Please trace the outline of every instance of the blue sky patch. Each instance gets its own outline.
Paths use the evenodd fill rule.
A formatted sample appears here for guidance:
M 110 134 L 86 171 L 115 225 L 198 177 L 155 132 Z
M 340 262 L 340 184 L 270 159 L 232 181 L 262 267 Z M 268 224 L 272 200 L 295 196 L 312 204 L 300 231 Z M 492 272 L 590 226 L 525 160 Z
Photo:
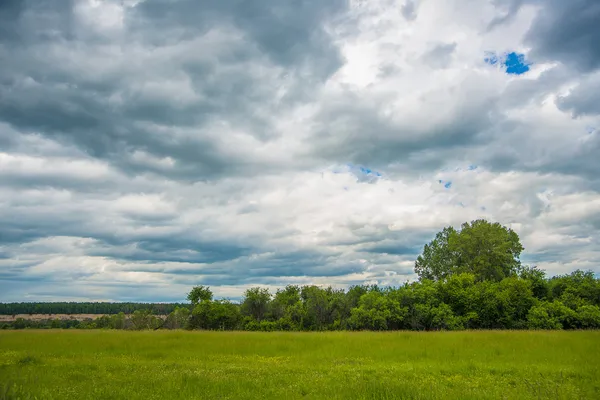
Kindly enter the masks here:
M 496 65 L 499 61 L 498 57 L 495 53 L 491 52 L 486 52 L 486 55 L 484 59 L 485 62 L 491 65 Z
M 529 65 L 532 63 L 525 61 L 525 55 L 521 53 L 513 52 L 507 53 L 501 56 L 495 53 L 491 52 L 485 52 L 484 62 L 491 65 L 496 66 L 500 65 L 504 69 L 507 74 L 511 74 L 520 75 L 525 73 L 530 70 Z
M 362 167 L 359 167 L 359 170 L 366 175 L 374 175 L 378 177 L 381 177 L 381 173 L 372 170 L 368 168 L 364 167 L 360 166 Z
M 451 188 L 452 184 L 452 181 L 448 181 L 438 180 L 439 184 L 443 184 L 443 186 L 447 189 Z
M 374 183 L 379 179 L 382 178 L 382 174 L 379 172 L 367 167 L 358 165 L 351 164 L 347 164 L 349 172 L 353 174 L 357 177 L 359 182 Z
M 530 70 L 529 65 L 530 64 L 526 63 L 524 54 L 520 54 L 513 52 L 506 54 L 506 58 L 503 64 L 506 68 L 506 72 L 509 74 L 515 74 L 520 75 Z

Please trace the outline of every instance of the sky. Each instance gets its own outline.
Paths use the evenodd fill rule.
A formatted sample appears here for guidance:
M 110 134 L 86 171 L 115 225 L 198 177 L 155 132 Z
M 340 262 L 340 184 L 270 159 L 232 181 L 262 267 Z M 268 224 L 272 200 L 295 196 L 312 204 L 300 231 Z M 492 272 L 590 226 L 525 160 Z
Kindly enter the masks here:
M 289 284 L 318 284 L 342 288 L 356 284 L 398 285 L 415 278 L 414 259 L 441 228 L 484 217 L 516 230 L 525 248 L 521 260 L 555 275 L 582 269 L 600 273 L 600 4 L 595 0 L 299 0 L 295 1 L 193 0 L 2 0 L 0 10 L 0 301 L 182 301 L 193 285 L 209 285 L 217 297 L 238 299 L 248 287 L 261 286 L 275 290 Z

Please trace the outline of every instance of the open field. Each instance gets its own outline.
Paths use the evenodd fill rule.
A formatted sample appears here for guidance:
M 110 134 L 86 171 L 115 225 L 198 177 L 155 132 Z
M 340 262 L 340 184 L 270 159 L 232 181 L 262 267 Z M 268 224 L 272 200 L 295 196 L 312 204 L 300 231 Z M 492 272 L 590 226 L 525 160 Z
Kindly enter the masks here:
M 368 333 L 267 333 L 156 331 L 134 332 L 96 330 L 92 331 L 0 331 L 0 398 L 79 399 L 214 399 L 299 398 L 376 399 L 600 399 L 600 332 L 530 331 L 513 332 L 501 331 L 416 333 L 412 332 Z

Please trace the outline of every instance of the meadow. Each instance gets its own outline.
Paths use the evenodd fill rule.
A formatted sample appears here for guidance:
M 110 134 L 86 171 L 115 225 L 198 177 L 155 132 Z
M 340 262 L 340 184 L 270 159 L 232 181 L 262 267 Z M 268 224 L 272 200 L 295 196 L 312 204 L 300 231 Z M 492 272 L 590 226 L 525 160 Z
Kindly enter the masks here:
M 23 331 L 0 331 L 0 399 L 256 399 L 261 398 L 308 399 L 600 399 L 600 331 L 490 331 L 436 332 L 347 332 L 291 333 L 155 331 L 132 332 L 109 330 L 27 330 Z

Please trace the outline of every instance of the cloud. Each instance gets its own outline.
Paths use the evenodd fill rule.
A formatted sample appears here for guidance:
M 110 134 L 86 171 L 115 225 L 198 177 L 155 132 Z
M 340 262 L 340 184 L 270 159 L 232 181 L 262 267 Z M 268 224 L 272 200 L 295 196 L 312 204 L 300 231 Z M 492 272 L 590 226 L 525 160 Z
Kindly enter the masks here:
M 411 0 L 408 0 L 402 5 L 401 9 L 402 15 L 406 18 L 404 19 L 411 21 L 417 18 L 416 10 L 416 6 L 415 2 Z
M 587 115 L 596 116 L 600 115 L 600 72 L 595 73 L 581 80 L 577 86 L 569 91 L 566 95 L 560 96 L 557 99 L 557 105 L 561 110 L 571 112 L 574 117 L 585 116 Z
M 451 64 L 451 57 L 455 50 L 457 45 L 456 43 L 440 43 L 435 46 L 430 50 L 425 53 L 423 57 L 425 63 L 429 65 L 434 68 L 444 68 Z
M 597 93 L 600 66 L 594 44 L 599 31 L 593 22 L 598 10 L 595 2 L 577 1 L 569 6 L 557 1 L 427 2 L 351 1 L 245 2 L 223 1 L 2 1 L 0 12 L 0 301 L 74 300 L 182 301 L 193 284 L 211 285 L 217 295 L 237 299 L 248 286 L 264 285 L 274 290 L 289 283 L 345 286 L 364 282 L 393 286 L 414 278 L 414 258 L 442 227 L 484 217 L 510 226 L 520 234 L 526 250 L 522 258 L 555 274 L 586 267 L 600 273 L 598 230 L 600 123 Z
M 525 38 L 525 42 L 532 46 L 532 58 L 547 61 L 559 61 L 585 72 L 597 69 L 600 65 L 600 50 L 597 45 L 600 40 L 600 32 L 597 22 L 600 17 L 600 4 L 593 0 L 578 0 L 567 3 L 559 0 L 551 0 L 542 6 Z

